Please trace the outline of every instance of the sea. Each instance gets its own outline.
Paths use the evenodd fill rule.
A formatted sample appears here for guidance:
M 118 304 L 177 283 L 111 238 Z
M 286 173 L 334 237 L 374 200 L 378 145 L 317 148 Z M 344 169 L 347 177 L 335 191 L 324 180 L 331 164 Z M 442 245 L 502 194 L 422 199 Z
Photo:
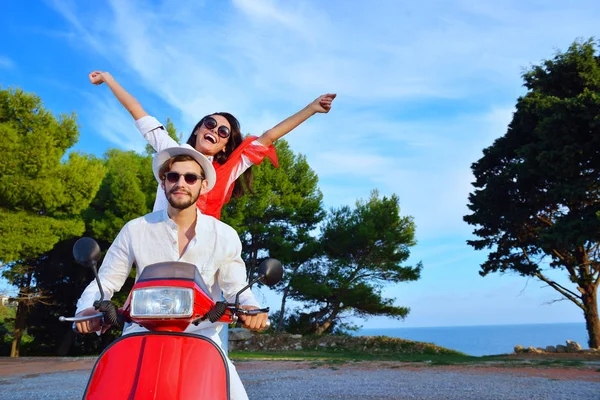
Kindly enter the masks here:
M 554 323 L 550 324 L 491 325 L 480 326 L 433 327 L 411 328 L 378 328 L 361 329 L 353 334 L 359 336 L 385 336 L 423 342 L 433 343 L 439 346 L 459 351 L 469 355 L 477 356 L 505 354 L 512 353 L 516 345 L 520 345 L 526 348 L 530 346 L 537 347 L 555 346 L 560 344 L 565 345 L 568 339 L 577 342 L 584 348 L 588 348 L 588 335 L 586 330 L 585 323 Z

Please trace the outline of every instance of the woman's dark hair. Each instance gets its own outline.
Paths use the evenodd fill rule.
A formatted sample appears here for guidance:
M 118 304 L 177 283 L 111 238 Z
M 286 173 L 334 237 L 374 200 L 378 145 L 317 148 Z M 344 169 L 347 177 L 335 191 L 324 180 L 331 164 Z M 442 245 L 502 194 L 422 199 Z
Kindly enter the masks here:
M 186 143 L 195 148 L 197 137 L 196 132 L 202 125 L 205 119 L 211 116 L 218 115 L 227 119 L 231 128 L 230 132 L 231 132 L 229 139 L 225 147 L 225 152 L 220 152 L 214 156 L 214 161 L 221 165 L 225 163 L 231 154 L 243 141 L 239 122 L 232 114 L 224 112 L 216 112 L 202 118 L 193 129 L 191 134 Z M 232 195 L 234 197 L 240 197 L 244 194 L 246 189 L 251 193 L 253 193 L 252 187 L 253 177 L 252 168 L 248 168 L 242 175 L 243 183 L 241 179 L 236 179 Z

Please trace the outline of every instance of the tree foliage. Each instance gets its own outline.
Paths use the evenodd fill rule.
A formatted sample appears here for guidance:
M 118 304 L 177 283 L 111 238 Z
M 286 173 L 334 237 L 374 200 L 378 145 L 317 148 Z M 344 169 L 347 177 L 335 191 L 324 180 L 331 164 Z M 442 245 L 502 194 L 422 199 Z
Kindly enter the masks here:
M 325 221 L 319 241 L 323 250 L 323 257 L 315 259 L 292 278 L 291 287 L 291 298 L 305 303 L 309 311 L 293 317 L 295 324 L 301 332 L 320 334 L 333 331 L 342 321 L 344 316 L 384 315 L 395 318 L 404 318 L 409 312 L 408 308 L 393 305 L 395 299 L 383 298 L 382 293 L 383 285 L 419 280 L 422 267 L 420 262 L 414 267 L 404 265 L 410 254 L 410 247 L 415 245 L 415 227 L 412 218 L 400 216 L 399 199 L 394 195 L 389 198 L 379 196 L 375 190 L 367 201 L 357 201 L 355 208 L 345 206 L 331 211 Z
M 77 142 L 78 132 L 75 116 L 62 115 L 57 118 L 43 108 L 41 100 L 36 95 L 25 93 L 21 89 L 12 90 L 0 90 L 0 185 L 0 260 L 4 263 L 36 257 L 52 248 L 55 243 L 71 236 L 83 233 L 84 226 L 80 214 L 89 204 L 99 187 L 104 171 L 100 161 L 71 151 L 65 163 L 62 159 L 68 149 Z
M 18 303 L 13 345 L 11 355 L 17 356 L 28 308 L 46 298 L 46 294 L 40 291 L 33 276 L 38 259 L 60 242 L 82 234 L 85 228 L 81 213 L 88 206 L 98 189 L 104 174 L 104 169 L 100 160 L 71 151 L 64 160 L 67 150 L 74 145 L 79 137 L 75 115 L 62 115 L 57 118 L 44 108 L 40 98 L 19 89 L 0 90 L 0 188 L 0 262 L 3 266 L 3 276 L 19 288 Z
M 282 294 L 282 301 L 279 314 L 280 322 L 284 318 L 290 280 L 304 264 L 318 255 L 319 247 L 315 237 L 312 233 L 325 216 L 322 206 L 322 195 L 318 187 L 318 177 L 308 164 L 304 155 L 294 155 L 286 141 L 281 140 L 276 143 L 278 158 L 280 168 L 276 168 L 268 161 L 254 167 L 253 193 L 247 193 L 243 196 L 233 200 L 224 207 L 222 220 L 235 228 L 240 235 L 249 277 L 253 276 L 260 261 L 267 256 L 275 257 L 281 261 L 285 269 L 284 279 L 277 288 Z M 279 330 L 283 324 L 277 323 Z
M 515 112 L 506 134 L 483 151 L 483 157 L 471 166 L 475 176 L 475 190 L 469 197 L 471 214 L 464 217 L 469 224 L 477 226 L 474 232 L 479 239 L 467 242 L 476 249 L 491 249 L 487 260 L 481 267 L 480 275 L 511 270 L 525 276 L 534 276 L 545 282 L 583 310 L 590 338 L 590 347 L 600 347 L 600 324 L 598 320 L 597 290 L 600 272 L 599 256 L 600 234 L 600 219 L 596 216 L 600 210 L 600 57 L 595 43 L 590 40 L 586 42 L 576 42 L 565 52 L 530 69 L 523 76 L 527 93 L 518 99 Z M 564 270 L 575 289 L 569 289 L 548 278 L 544 271 L 546 267 Z
M 14 337 L 23 336 L 25 325 L 35 340 L 35 349 L 26 346 L 25 355 L 31 350 L 37 354 L 54 353 L 57 349 L 60 354 L 83 354 L 97 351 L 111 336 L 104 337 L 101 344 L 96 337 L 74 337 L 68 324 L 58 322 L 57 316 L 72 314 L 77 299 L 85 287 L 93 278 L 92 272 L 75 264 L 72 255 L 72 247 L 75 240 L 83 234 L 97 238 L 105 251 L 125 223 L 152 210 L 157 184 L 152 172 L 150 151 L 145 155 L 117 150 L 109 150 L 102 160 L 72 152 L 65 158 L 66 151 L 77 142 L 78 132 L 75 115 L 55 117 L 42 107 L 40 98 L 17 89 L 0 91 L 0 151 L 3 155 L 0 162 L 0 259 L 3 266 L 3 276 L 20 289 Z M 131 278 L 119 294 L 114 295 L 117 301 L 124 300 L 133 282 Z M 171 138 L 180 139 L 170 118 L 166 126 Z M 12 352 L 18 355 L 18 343 L 14 343 Z M 72 348 L 73 341 L 78 345 Z
M 247 254 L 247 259 L 252 262 L 261 257 L 257 253 L 262 250 L 274 252 L 284 262 L 297 256 L 296 251 L 300 244 L 299 237 L 313 230 L 324 217 L 322 206 L 322 195 L 317 185 L 319 180 L 303 155 L 295 155 L 285 140 L 281 140 L 276 143 L 278 158 L 280 168 L 275 168 L 268 160 L 254 167 L 253 193 L 247 193 L 243 196 L 232 200 L 224 207 L 222 220 L 238 231 Z
M 107 172 L 99 191 L 88 209 L 83 213 L 88 229 L 88 234 L 97 239 L 108 243 L 112 242 L 125 223 L 133 219 L 151 212 L 155 200 L 157 183 L 152 172 L 152 156 L 143 156 L 131 151 L 124 151 L 112 149 L 106 153 L 104 162 Z
M 310 233 L 324 217 L 322 206 L 322 195 L 317 185 L 318 179 L 303 155 L 295 155 L 289 148 L 288 143 L 282 140 L 276 144 L 280 168 L 276 168 L 267 161 L 254 168 L 253 192 L 231 201 L 224 208 L 222 220 L 236 229 L 241 238 L 249 275 L 253 275 L 259 261 L 269 255 L 280 259 L 285 266 L 313 256 L 313 252 L 306 253 L 312 239 Z

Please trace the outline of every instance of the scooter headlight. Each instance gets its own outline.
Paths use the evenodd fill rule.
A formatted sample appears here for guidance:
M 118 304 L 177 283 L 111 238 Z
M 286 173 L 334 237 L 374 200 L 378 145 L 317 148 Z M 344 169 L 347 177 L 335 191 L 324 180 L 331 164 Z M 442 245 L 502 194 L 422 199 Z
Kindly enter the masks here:
M 145 318 L 158 317 L 181 318 L 191 317 L 193 313 L 193 306 L 194 300 L 193 289 L 189 288 L 177 288 L 167 287 L 155 288 L 143 288 L 133 291 L 131 302 L 131 317 L 138 317 Z

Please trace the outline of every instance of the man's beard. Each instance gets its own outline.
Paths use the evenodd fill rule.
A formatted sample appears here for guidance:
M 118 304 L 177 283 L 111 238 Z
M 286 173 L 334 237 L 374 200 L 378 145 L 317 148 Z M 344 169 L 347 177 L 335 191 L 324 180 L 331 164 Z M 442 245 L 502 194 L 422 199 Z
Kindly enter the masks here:
M 182 198 L 173 198 L 172 193 L 180 189 L 178 187 L 174 187 L 169 194 L 165 193 L 169 203 L 173 208 L 183 210 L 188 208 L 193 205 L 195 205 L 199 197 L 200 193 L 198 192 L 195 197 L 192 194 L 192 193 L 186 190 L 186 193 L 190 195 L 190 197 Z

